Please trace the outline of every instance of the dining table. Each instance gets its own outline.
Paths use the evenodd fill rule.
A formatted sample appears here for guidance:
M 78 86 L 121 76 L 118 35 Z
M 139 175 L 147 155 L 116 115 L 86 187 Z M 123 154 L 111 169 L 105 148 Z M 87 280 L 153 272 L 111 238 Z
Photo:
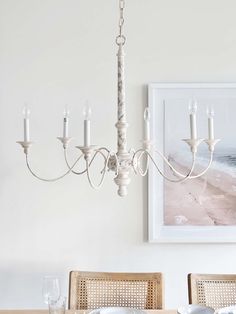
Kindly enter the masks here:
M 46 309 L 47 310 L 33 309 L 2 309 L 4 310 L 0 310 L 0 314 L 47 314 L 50 312 Z M 165 309 L 161 310 L 144 310 L 142 311 L 146 314 L 176 314 L 177 312 L 176 310 L 172 310 Z M 88 313 L 92 311 L 90 310 L 66 310 L 66 314 L 90 314 Z

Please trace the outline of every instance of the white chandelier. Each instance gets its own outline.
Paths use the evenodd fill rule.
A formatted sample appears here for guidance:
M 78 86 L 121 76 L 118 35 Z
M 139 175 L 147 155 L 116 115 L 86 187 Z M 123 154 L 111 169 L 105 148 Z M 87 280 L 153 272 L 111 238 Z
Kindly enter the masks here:
M 124 62 L 124 46 L 126 39 L 123 33 L 125 0 L 119 0 L 119 8 L 120 12 L 119 23 L 119 33 L 115 40 L 118 47 L 118 51 L 117 55 L 118 61 L 118 106 L 117 110 L 118 120 L 116 124 L 117 132 L 117 152 L 115 153 L 105 147 L 100 147 L 90 144 L 90 121 L 91 109 L 87 104 L 84 109 L 84 146 L 76 146 L 81 153 L 73 164 L 69 164 L 67 156 L 67 147 L 72 138 L 68 136 L 68 110 L 65 109 L 63 123 L 63 136 L 57 138 L 62 142 L 64 151 L 64 157 L 68 170 L 62 175 L 58 177 L 50 179 L 46 179 L 39 176 L 33 171 L 30 165 L 28 155 L 29 149 L 33 142 L 30 141 L 29 130 L 29 111 L 26 107 L 24 110 L 24 141 L 17 142 L 23 147 L 26 159 L 26 164 L 31 174 L 42 181 L 52 182 L 60 179 L 71 173 L 78 175 L 86 175 L 92 188 L 98 189 L 101 186 L 108 171 L 112 171 L 116 174 L 114 180 L 118 187 L 118 195 L 123 196 L 127 195 L 127 187 L 130 182 L 130 172 L 134 171 L 135 174 L 139 174 L 144 177 L 148 170 L 149 162 L 152 162 L 159 173 L 166 179 L 172 182 L 182 182 L 188 179 L 198 178 L 207 172 L 212 162 L 215 144 L 220 140 L 214 138 L 214 111 L 210 108 L 208 111 L 208 139 L 201 139 L 197 138 L 196 118 L 196 109 L 197 111 L 196 101 L 192 101 L 189 107 L 190 111 L 190 128 L 191 138 L 182 140 L 189 145 L 192 155 L 192 160 L 190 168 L 186 175 L 177 170 L 160 151 L 155 150 L 150 137 L 150 113 L 147 107 L 144 112 L 145 132 L 143 143 L 143 148 L 136 150 L 127 150 L 127 132 L 128 124 L 126 118 L 125 89 Z M 198 145 L 204 141 L 207 145 L 210 152 L 210 156 L 208 164 L 204 170 L 197 174 L 193 175 Z M 98 155 L 102 156 L 104 161 L 99 184 L 94 184 L 90 174 L 91 166 Z M 157 164 L 155 155 L 161 157 L 163 161 L 171 170 L 173 177 L 168 177 Z M 76 171 L 75 168 L 80 163 L 83 158 L 85 162 L 85 168 L 81 171 Z M 142 164 L 145 159 L 145 165 Z

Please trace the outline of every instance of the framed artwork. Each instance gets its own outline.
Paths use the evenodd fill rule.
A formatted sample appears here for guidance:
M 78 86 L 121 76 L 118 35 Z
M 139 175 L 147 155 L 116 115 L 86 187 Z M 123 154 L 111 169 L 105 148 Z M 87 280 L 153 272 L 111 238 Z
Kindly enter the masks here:
M 208 120 L 206 112 L 208 106 L 214 107 L 214 127 L 215 137 L 222 140 L 216 145 L 212 164 L 210 169 L 201 177 L 180 183 L 173 183 L 163 179 L 150 161 L 148 179 L 148 234 L 149 242 L 230 242 L 236 242 L 236 115 L 236 83 L 153 83 L 148 86 L 149 105 L 151 116 L 151 135 L 154 145 L 154 151 L 158 150 L 165 154 L 169 161 L 180 171 L 187 174 L 191 164 L 192 155 L 189 147 L 182 139 L 190 138 L 190 129 L 189 102 L 193 100 L 197 102 L 197 138 L 208 139 Z M 199 145 L 196 157 L 196 165 L 193 175 L 200 172 L 208 165 L 210 154 L 207 144 L 203 142 Z M 164 163 L 160 157 L 157 162 L 166 175 L 174 175 Z

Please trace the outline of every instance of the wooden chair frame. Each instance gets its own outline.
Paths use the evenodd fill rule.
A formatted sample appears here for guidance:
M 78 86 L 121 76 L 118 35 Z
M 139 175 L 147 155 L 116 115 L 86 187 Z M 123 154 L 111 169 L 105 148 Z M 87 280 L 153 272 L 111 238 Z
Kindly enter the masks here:
M 231 305 L 236 304 L 236 274 L 188 274 L 188 295 L 190 304 L 198 304 L 202 305 L 209 306 L 215 309 L 222 307 L 230 306 Z M 207 295 L 206 288 L 207 284 L 208 286 L 209 295 Z
M 98 308 L 98 307 L 125 306 L 143 309 L 163 309 L 163 281 L 161 273 L 114 273 L 75 271 L 70 271 L 69 290 L 69 302 L 68 307 L 73 310 L 84 309 L 84 310 Z M 142 294 L 145 290 L 145 305 L 140 303 L 144 297 Z M 110 294 L 110 300 L 105 299 L 106 294 Z M 87 300 L 92 299 L 92 303 Z M 99 298 L 103 299 L 100 302 Z

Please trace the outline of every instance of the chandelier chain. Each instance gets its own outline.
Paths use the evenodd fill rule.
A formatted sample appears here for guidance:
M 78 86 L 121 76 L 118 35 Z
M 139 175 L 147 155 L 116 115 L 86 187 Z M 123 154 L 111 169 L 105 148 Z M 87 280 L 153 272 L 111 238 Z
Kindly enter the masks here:
M 123 34 L 124 17 L 124 10 L 125 4 L 125 0 L 119 0 L 119 9 L 120 13 L 119 20 L 119 34 L 116 38 L 116 43 L 117 45 L 121 45 L 123 46 L 125 44 L 126 38 Z

